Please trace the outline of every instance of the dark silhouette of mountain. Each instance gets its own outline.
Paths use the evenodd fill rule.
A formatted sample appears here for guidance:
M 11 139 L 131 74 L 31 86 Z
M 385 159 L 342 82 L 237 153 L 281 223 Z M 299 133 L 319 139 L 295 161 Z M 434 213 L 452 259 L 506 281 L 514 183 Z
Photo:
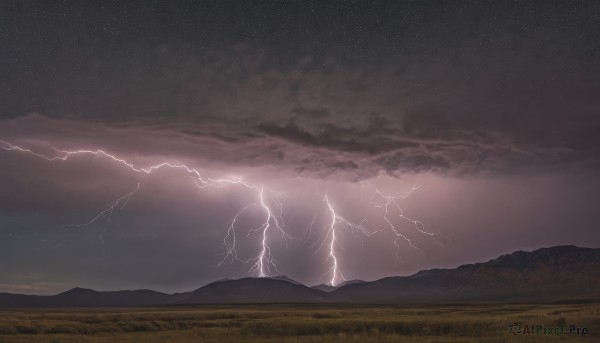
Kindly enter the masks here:
M 558 246 L 529 252 L 518 251 L 484 263 L 463 265 L 455 269 L 435 269 L 423 271 L 408 277 L 390 277 L 371 282 L 346 285 L 330 293 L 329 300 L 339 302 L 374 303 L 389 302 L 404 303 L 443 302 L 478 300 L 494 301 L 521 300 L 537 301 L 588 296 L 595 297 L 600 296 L 600 253 L 600 249 L 580 248 L 573 246 Z
M 311 288 L 319 290 L 325 292 L 330 292 L 336 289 L 337 287 L 326 284 L 318 284 L 320 285 L 311 286 Z
M 101 292 L 89 289 L 75 288 L 56 296 L 56 300 L 61 304 L 67 304 L 64 306 L 83 306 L 87 307 L 108 306 L 146 306 L 165 302 L 170 296 L 166 294 L 150 290 L 118 291 Z
M 277 280 L 281 280 L 289 282 L 295 284 L 304 286 L 305 285 L 301 283 L 288 277 L 284 275 L 278 275 L 280 276 L 268 277 L 270 279 Z
M 268 278 L 244 278 L 236 280 L 226 279 L 213 282 L 191 292 L 177 293 L 172 295 L 146 290 L 101 292 L 89 289 L 77 288 L 52 296 L 43 296 L 0 293 L 0 307 L 87 307 L 144 306 L 232 303 L 304 303 L 327 302 L 366 303 L 441 303 L 475 301 L 501 302 L 516 301 L 555 301 L 587 297 L 600 299 L 600 249 L 580 248 L 573 246 L 559 246 L 528 252 L 518 251 L 484 263 L 469 264 L 453 269 L 434 269 L 419 272 L 411 276 L 389 277 L 370 282 L 355 280 L 349 281 L 337 287 L 322 285 L 308 287 L 284 276 Z
M 331 292 L 342 286 L 350 284 L 360 283 L 364 283 L 366 281 L 356 279 L 355 280 L 351 280 L 345 281 L 340 284 L 336 286 L 334 286 L 327 284 L 322 284 L 311 286 L 311 288 L 320 290 L 326 292 Z
M 230 280 L 217 283 L 212 283 L 189 293 L 187 297 L 180 298 L 175 302 L 182 304 L 217 303 L 239 303 L 282 302 L 316 302 L 325 300 L 325 293 L 321 291 L 309 288 L 301 284 L 288 281 L 284 279 L 268 278 L 255 278 L 249 277 L 236 280 Z
M 366 281 L 355 279 L 353 280 L 351 280 L 345 281 L 340 284 L 335 288 L 338 288 L 347 285 L 352 284 L 363 283 L 367 282 Z
M 89 289 L 79 288 L 74 288 L 65 292 L 52 296 L 20 295 L 0 293 L 0 307 L 108 307 L 131 306 L 146 306 L 166 303 L 171 296 L 167 294 L 149 290 L 117 291 L 102 292 Z

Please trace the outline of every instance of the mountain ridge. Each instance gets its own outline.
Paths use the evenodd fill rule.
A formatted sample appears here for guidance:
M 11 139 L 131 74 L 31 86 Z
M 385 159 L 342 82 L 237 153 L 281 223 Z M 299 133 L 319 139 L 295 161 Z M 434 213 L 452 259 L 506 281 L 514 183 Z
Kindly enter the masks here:
M 531 252 L 517 251 L 483 262 L 462 265 L 455 268 L 423 270 L 408 276 L 392 276 L 373 281 L 351 280 L 336 287 L 323 285 L 309 287 L 284 275 L 261 278 L 222 279 L 207 284 L 193 291 L 169 294 L 144 289 L 101 292 L 84 288 L 76 287 L 56 295 L 48 296 L 0 293 L 0 307 L 102 307 L 248 303 L 315 303 L 324 302 L 347 303 L 444 303 L 462 301 L 504 301 L 527 298 L 531 301 L 540 301 L 581 297 L 600 297 L 600 288 L 593 285 L 600 284 L 600 248 L 583 248 L 569 245 L 537 249 Z

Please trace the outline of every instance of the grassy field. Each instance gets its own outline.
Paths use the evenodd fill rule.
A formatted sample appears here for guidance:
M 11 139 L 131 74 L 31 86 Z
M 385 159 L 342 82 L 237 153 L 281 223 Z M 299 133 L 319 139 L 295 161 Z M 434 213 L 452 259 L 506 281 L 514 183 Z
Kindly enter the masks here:
M 201 342 L 236 342 L 247 341 L 270 342 L 393 342 L 397 341 L 420 342 L 600 342 L 600 304 L 585 303 L 579 304 L 542 305 L 538 304 L 415 306 L 288 305 L 248 305 L 113 309 L 64 309 L 0 310 L 0 343 L 9 342 Z M 563 326 L 568 333 L 569 325 L 587 328 L 587 335 L 522 334 L 514 335 L 509 332 L 509 325 L 514 322 L 552 327 Z

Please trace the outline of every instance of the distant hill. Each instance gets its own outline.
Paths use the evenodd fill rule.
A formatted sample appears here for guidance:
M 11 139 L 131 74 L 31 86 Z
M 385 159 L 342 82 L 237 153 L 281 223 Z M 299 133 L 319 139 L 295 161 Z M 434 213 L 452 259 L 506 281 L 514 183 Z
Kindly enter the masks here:
M 352 284 L 341 287 L 331 293 L 329 300 L 337 302 L 346 302 L 377 303 L 384 302 L 405 303 L 446 302 L 476 300 L 499 301 L 524 299 L 532 301 L 567 297 L 600 296 L 600 249 L 579 248 L 574 246 L 560 246 L 540 249 L 533 252 L 520 251 L 483 263 L 463 265 L 455 269 L 437 269 L 422 271 L 414 275 L 405 277 L 390 277 L 371 282 Z
M 52 296 L 20 295 L 0 293 L 0 307 L 111 307 L 146 306 L 162 304 L 168 301 L 171 295 L 149 290 L 117 291 L 102 292 L 89 289 L 79 288 L 74 288 L 65 292 Z
M 311 288 L 320 290 L 326 292 L 331 292 L 342 286 L 350 284 L 361 283 L 362 283 L 366 282 L 362 280 L 358 280 L 354 279 L 356 280 L 351 280 L 345 281 L 340 284 L 336 286 L 334 286 L 327 284 L 321 284 L 313 286 L 311 286 Z
M 528 252 L 518 251 L 484 263 L 469 264 L 453 269 L 434 269 L 419 272 L 411 276 L 389 277 L 370 282 L 355 280 L 346 282 L 338 287 L 323 285 L 308 287 L 284 276 L 265 278 L 244 278 L 236 280 L 226 279 L 213 282 L 194 291 L 170 295 L 148 290 L 101 292 L 88 289 L 77 288 L 52 296 L 43 296 L 0 293 L 0 307 L 87 307 L 144 306 L 233 303 L 304 303 L 327 302 L 358 303 L 441 303 L 475 301 L 499 302 L 516 301 L 534 301 L 539 302 L 588 297 L 600 298 L 600 249 L 582 248 L 571 246 L 559 246 Z
M 216 283 L 212 283 L 187 294 L 187 297 L 182 297 L 175 302 L 181 304 L 217 303 L 250 303 L 273 302 L 316 302 L 326 300 L 324 292 L 307 287 L 299 283 L 290 282 L 285 279 L 267 278 L 257 278 L 249 277 L 236 280 L 229 280 Z
M 305 285 L 301 283 L 288 277 L 284 275 L 280 275 L 278 276 L 268 277 L 269 279 L 286 281 L 291 283 L 299 285 L 303 285 L 303 286 Z
M 351 280 L 345 281 L 340 284 L 335 288 L 338 288 L 347 285 L 352 284 L 363 283 L 367 282 L 366 281 L 355 279 L 353 280 Z
M 337 289 L 337 287 L 326 284 L 318 284 L 320 285 L 311 286 L 311 288 L 319 290 L 325 292 L 331 292 L 336 289 Z

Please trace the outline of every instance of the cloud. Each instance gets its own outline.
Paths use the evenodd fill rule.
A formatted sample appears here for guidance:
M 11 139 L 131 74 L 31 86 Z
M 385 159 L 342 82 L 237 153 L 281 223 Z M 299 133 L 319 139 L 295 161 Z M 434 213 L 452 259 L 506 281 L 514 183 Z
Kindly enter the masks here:
M 596 12 L 564 12 L 561 4 L 546 7 L 549 15 L 541 19 L 526 5 L 497 6 L 490 12 L 457 3 L 446 6 L 448 15 L 441 19 L 426 5 L 397 4 L 385 12 L 364 4 L 359 16 L 338 17 L 334 22 L 318 19 L 331 8 L 325 6 L 310 17 L 302 9 L 241 7 L 233 10 L 246 13 L 242 26 L 219 29 L 205 23 L 215 10 L 226 23 L 231 17 L 217 8 L 197 12 L 200 17 L 189 18 L 181 6 L 168 6 L 169 10 L 148 12 L 158 19 L 175 13 L 187 19 L 163 32 L 146 21 L 132 23 L 115 17 L 102 33 L 61 27 L 65 43 L 57 50 L 49 50 L 51 20 L 32 11 L 33 30 L 41 36 L 28 37 L 8 51 L 7 101 L 0 104 L 0 129 L 23 139 L 43 135 L 71 146 L 84 143 L 98 148 L 117 144 L 92 138 L 100 132 L 124 132 L 120 151 L 135 146 L 138 154 L 159 155 L 174 147 L 178 158 L 198 159 L 235 168 L 264 167 L 311 177 L 333 176 L 360 180 L 382 172 L 394 175 L 408 172 L 431 171 L 454 175 L 546 170 L 597 165 L 600 155 L 598 135 L 600 106 L 595 90 L 600 89 L 599 51 L 594 27 L 585 24 Z M 36 125 L 50 125 L 35 132 L 14 123 L 32 122 L 31 113 L 40 113 Z M 43 133 L 59 126 L 72 134 L 67 138 Z M 87 18 L 94 23 L 105 23 L 102 15 Z M 269 14 L 261 22 L 251 14 Z M 289 11 L 289 20 L 282 22 L 281 13 Z M 353 13 L 358 9 L 342 7 L 339 11 Z M 28 52 L 30 63 L 19 63 Z M 30 59 L 44 52 L 44 60 Z M 145 137 L 158 137 L 152 144 Z

